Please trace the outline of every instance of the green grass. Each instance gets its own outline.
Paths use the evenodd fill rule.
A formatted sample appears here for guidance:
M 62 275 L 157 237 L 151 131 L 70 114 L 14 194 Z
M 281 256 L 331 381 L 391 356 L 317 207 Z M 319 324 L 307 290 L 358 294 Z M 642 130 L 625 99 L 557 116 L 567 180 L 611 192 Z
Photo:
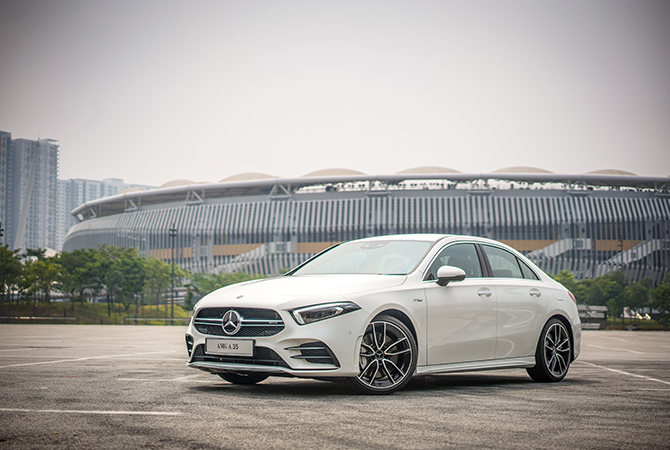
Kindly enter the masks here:
M 74 323 L 85 324 L 104 324 L 118 325 L 124 323 L 124 317 L 133 318 L 137 314 L 138 324 L 161 325 L 169 323 L 161 320 L 147 321 L 140 318 L 160 318 L 171 317 L 170 310 L 170 305 L 162 305 L 142 306 L 136 309 L 135 305 L 132 305 L 126 310 L 123 304 L 115 304 L 111 306 L 111 311 L 109 316 L 107 304 L 95 303 L 37 303 L 33 305 L 29 303 L 9 304 L 5 303 L 0 306 L 0 316 L 19 317 L 55 317 L 51 320 L 45 319 L 30 321 L 26 319 L 0 319 L 0 323 L 59 323 L 70 324 Z M 175 304 L 173 317 L 187 319 L 190 313 L 180 305 Z M 184 325 L 185 321 L 175 321 L 176 324 Z M 132 324 L 134 320 L 128 320 L 127 324 Z M 61 318 L 70 318 L 65 320 Z
M 642 331 L 663 331 L 665 330 L 662 325 L 655 320 L 631 320 L 627 319 L 625 322 L 625 329 L 627 330 L 629 326 L 636 325 L 640 327 Z M 622 322 L 620 318 L 614 319 L 608 317 L 606 330 L 622 330 Z

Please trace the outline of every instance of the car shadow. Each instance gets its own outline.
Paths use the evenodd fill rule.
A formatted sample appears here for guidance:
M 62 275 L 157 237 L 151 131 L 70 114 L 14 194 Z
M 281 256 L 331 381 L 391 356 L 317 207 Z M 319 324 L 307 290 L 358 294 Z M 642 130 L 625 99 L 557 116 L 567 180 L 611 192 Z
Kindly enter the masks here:
M 489 395 L 500 389 L 546 389 L 553 386 L 591 383 L 587 380 L 566 378 L 559 383 L 537 383 L 524 373 L 511 375 L 503 374 L 494 374 L 468 373 L 466 374 L 450 374 L 430 376 L 416 376 L 402 390 L 398 391 L 393 395 L 437 395 L 442 396 L 449 393 L 467 393 L 475 395 Z M 350 385 L 344 381 L 325 381 L 309 379 L 271 377 L 263 382 L 253 385 L 235 385 L 222 380 L 213 380 L 212 384 L 201 384 L 188 388 L 193 391 L 216 395 L 248 397 L 265 397 L 270 396 L 278 398 L 285 397 L 297 398 L 336 397 L 366 397 L 356 393 Z

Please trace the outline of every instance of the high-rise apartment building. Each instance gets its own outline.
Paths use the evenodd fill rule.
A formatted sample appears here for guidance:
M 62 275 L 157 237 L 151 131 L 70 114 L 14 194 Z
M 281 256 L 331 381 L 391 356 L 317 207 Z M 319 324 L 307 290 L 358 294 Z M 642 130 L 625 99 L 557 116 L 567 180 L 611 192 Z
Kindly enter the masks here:
M 12 139 L 9 133 L 1 132 L 2 148 L 0 155 L 0 184 L 2 188 L 0 204 L 2 211 L 2 226 L 5 230 L 4 242 L 12 249 L 24 248 L 55 248 L 56 199 L 56 189 L 58 173 L 58 157 L 59 147 L 56 140 L 48 139 L 31 140 L 27 139 Z
M 7 244 L 10 249 L 42 248 L 61 249 L 69 228 L 76 223 L 70 211 L 83 204 L 100 198 L 115 195 L 129 188 L 145 190 L 154 186 L 127 184 L 123 179 L 111 178 L 102 180 L 76 179 L 58 180 L 58 165 L 59 147 L 55 140 L 49 139 L 30 140 L 26 139 L 12 139 L 11 133 L 0 131 L 0 226 L 4 229 L 0 244 Z
M 3 235 L 0 239 L 0 245 L 8 244 L 13 247 L 13 229 L 12 225 L 13 209 L 14 162 L 14 148 L 10 133 L 2 131 L 0 131 L 0 225 L 3 229 Z

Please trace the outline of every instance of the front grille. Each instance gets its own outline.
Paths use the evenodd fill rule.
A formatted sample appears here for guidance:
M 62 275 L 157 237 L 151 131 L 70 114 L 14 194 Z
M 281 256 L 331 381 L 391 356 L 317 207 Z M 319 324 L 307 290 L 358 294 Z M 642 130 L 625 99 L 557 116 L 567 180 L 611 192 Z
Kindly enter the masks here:
M 298 359 L 302 359 L 308 362 L 318 364 L 325 364 L 334 365 L 338 367 L 340 366 L 336 357 L 332 351 L 325 343 L 318 341 L 314 342 L 306 343 L 299 346 L 286 348 L 285 350 L 300 352 L 298 355 L 291 356 L 291 358 Z
M 202 308 L 194 320 L 194 327 L 201 333 L 206 335 L 221 336 L 229 336 L 223 331 L 222 322 L 222 317 L 229 310 L 233 309 L 239 313 L 242 318 L 242 324 L 239 330 L 234 336 L 237 337 L 261 337 L 272 336 L 277 334 L 284 329 L 285 325 L 279 314 L 275 311 L 270 309 L 252 308 L 240 308 L 225 307 L 221 308 Z
M 263 347 L 254 347 L 254 355 L 250 357 L 246 356 L 231 356 L 209 355 L 205 353 L 205 345 L 199 345 L 194 349 L 193 357 L 191 362 L 217 362 L 241 364 L 246 364 L 266 366 L 273 366 L 289 368 L 288 364 L 275 352 L 271 349 Z

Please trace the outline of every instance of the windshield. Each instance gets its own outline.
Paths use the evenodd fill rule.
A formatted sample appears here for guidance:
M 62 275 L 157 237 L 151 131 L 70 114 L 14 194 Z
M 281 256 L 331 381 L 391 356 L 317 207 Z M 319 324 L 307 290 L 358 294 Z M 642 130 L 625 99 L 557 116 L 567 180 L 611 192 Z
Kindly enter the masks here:
M 405 275 L 411 272 L 430 248 L 433 242 L 423 241 L 375 240 L 374 241 L 352 242 L 339 245 L 311 260 L 290 275 L 334 274 L 372 274 Z

